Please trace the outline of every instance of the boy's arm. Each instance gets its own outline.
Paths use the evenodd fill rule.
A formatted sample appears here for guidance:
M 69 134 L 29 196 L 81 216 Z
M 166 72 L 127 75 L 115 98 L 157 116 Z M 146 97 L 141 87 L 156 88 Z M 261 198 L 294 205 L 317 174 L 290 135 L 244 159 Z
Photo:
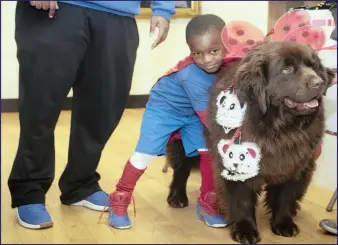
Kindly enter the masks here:
M 201 83 L 197 80 L 185 80 L 180 82 L 185 91 L 191 103 L 194 110 L 200 119 L 203 124 L 208 128 L 209 128 L 207 124 L 207 112 L 209 96 L 209 89 L 205 86 L 201 86 Z
M 203 124 L 209 129 L 209 126 L 207 124 L 207 110 L 203 110 L 205 111 L 196 111 L 196 113 L 200 119 Z
M 152 14 L 154 16 L 159 16 L 163 17 L 169 21 L 170 21 L 172 14 L 173 16 L 176 12 L 175 5 L 175 1 L 157 1 L 155 0 L 151 2 Z

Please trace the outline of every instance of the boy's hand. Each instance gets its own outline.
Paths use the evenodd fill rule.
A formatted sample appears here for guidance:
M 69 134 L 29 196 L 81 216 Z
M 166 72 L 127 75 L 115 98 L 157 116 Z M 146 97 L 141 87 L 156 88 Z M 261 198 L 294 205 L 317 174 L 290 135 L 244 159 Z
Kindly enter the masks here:
M 57 2 L 58 1 L 30 1 L 31 6 L 33 6 L 38 9 L 49 10 L 49 18 L 53 18 L 57 9 L 59 9 Z
M 156 27 L 159 29 L 158 36 L 157 38 L 152 45 L 152 49 L 154 49 L 156 47 L 166 39 L 169 29 L 170 22 L 166 19 L 164 17 L 158 16 L 152 16 L 150 26 L 150 36 L 153 35 L 154 32 Z

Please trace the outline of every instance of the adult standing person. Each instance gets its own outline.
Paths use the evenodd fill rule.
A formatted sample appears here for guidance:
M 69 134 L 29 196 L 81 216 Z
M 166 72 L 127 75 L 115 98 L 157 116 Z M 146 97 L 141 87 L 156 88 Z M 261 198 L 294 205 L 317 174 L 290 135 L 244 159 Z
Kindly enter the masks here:
M 134 16 L 139 13 L 141 1 L 41 1 L 21 2 L 17 1 L 15 24 L 15 38 L 17 46 L 17 56 L 19 63 L 19 104 L 20 136 L 18 148 L 8 183 L 12 199 L 12 208 L 16 208 L 19 223 L 26 228 L 37 229 L 51 227 L 53 223 L 45 204 L 45 196 L 54 179 L 55 165 L 54 131 L 64 100 L 72 87 L 73 89 L 73 101 L 68 159 L 67 165 L 59 181 L 61 193 L 60 199 L 63 204 L 83 206 L 100 211 L 104 210 L 108 196 L 99 186 L 100 175 L 96 171 L 104 146 L 121 119 L 129 94 L 139 40 L 137 25 Z M 150 31 L 154 33 L 155 27 L 159 29 L 158 36 L 152 45 L 153 49 L 166 39 L 171 16 L 175 13 L 175 1 L 152 1 L 152 17 L 150 23 Z

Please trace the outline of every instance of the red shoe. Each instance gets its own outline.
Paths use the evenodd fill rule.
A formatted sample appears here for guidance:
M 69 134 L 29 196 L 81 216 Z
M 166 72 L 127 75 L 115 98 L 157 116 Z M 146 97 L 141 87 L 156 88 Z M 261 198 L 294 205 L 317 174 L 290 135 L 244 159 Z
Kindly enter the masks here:
M 205 196 L 203 200 L 199 197 L 197 202 L 196 215 L 198 219 L 202 220 L 206 224 L 211 227 L 218 228 L 227 226 L 227 222 L 224 217 L 219 211 L 218 205 L 216 197 L 216 193 L 212 192 L 208 192 Z
M 111 226 L 118 229 L 127 229 L 131 227 L 131 222 L 129 218 L 127 210 L 132 198 L 132 194 L 127 192 L 126 192 L 115 191 L 115 192 L 110 194 L 110 200 L 112 209 L 109 213 L 109 221 L 108 221 Z

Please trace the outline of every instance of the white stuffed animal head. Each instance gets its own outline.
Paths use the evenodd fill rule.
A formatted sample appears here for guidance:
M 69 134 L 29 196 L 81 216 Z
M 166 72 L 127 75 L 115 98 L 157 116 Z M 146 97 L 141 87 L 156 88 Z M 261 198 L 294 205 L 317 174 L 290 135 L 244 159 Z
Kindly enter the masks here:
M 224 169 L 221 174 L 225 179 L 233 181 L 244 181 L 250 178 L 257 176 L 259 173 L 259 164 L 261 157 L 260 149 L 257 144 L 250 142 L 244 142 L 240 144 L 230 144 L 230 141 L 222 139 L 218 144 L 218 151 L 221 156 Z
M 221 91 L 217 97 L 217 105 L 216 120 L 218 124 L 224 127 L 226 133 L 227 133 L 232 129 L 240 127 L 242 125 L 247 105 L 245 103 L 242 107 L 238 99 L 236 94 L 232 93 L 230 92 L 232 91 Z

